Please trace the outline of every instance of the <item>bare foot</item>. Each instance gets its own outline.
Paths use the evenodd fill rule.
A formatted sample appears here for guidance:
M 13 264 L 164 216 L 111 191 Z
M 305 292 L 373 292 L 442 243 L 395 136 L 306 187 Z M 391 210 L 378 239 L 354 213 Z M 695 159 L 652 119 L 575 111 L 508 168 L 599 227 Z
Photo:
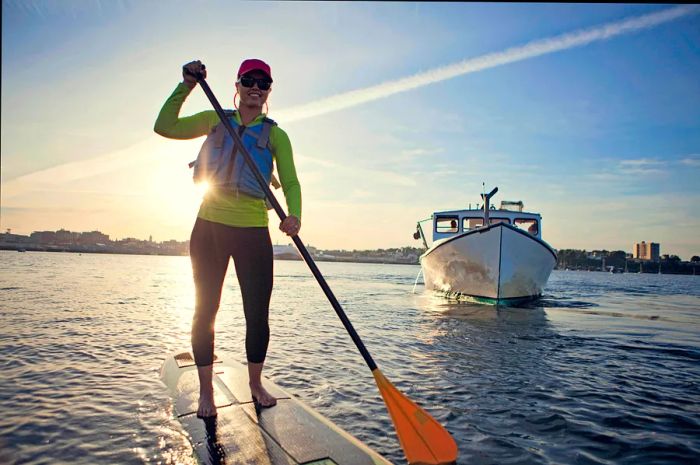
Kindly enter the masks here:
M 266 408 L 274 406 L 277 402 L 276 398 L 271 395 L 261 384 L 255 384 L 251 383 L 249 384 L 254 402 L 258 404 L 261 407 Z
M 197 416 L 203 418 L 216 416 L 217 414 L 214 398 L 214 392 L 212 379 L 213 375 L 213 365 L 207 365 L 205 366 L 198 366 L 197 368 L 200 387 L 199 391 L 200 395 Z
M 215 405 L 213 391 L 208 393 L 200 393 L 199 401 L 199 405 L 197 413 L 197 416 L 201 418 L 212 417 L 217 416 L 217 410 Z

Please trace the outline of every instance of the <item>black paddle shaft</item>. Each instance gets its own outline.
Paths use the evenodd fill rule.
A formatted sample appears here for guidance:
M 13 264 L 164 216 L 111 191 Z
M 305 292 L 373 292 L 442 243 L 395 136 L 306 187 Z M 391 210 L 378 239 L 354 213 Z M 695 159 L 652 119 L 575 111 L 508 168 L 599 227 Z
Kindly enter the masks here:
M 293 235 L 292 239 L 335 311 L 363 357 L 369 368 L 373 371 L 377 368 L 376 364 L 345 313 L 311 256 L 298 235 Z M 282 221 L 286 218 L 286 214 L 277 200 L 242 142 L 241 138 L 232 126 L 219 103 L 202 75 L 194 75 L 201 86 L 223 124 L 233 139 L 238 150 L 243 156 L 265 194 Z

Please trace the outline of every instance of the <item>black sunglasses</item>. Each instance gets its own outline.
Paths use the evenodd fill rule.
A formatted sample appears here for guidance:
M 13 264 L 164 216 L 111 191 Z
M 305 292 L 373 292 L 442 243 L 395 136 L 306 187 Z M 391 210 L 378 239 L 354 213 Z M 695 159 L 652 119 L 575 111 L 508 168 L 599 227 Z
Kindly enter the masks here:
M 264 90 L 264 91 L 269 89 L 271 85 L 271 81 L 267 78 L 255 78 L 248 76 L 242 76 L 237 80 L 242 86 L 248 88 L 252 88 L 256 83 L 260 90 Z

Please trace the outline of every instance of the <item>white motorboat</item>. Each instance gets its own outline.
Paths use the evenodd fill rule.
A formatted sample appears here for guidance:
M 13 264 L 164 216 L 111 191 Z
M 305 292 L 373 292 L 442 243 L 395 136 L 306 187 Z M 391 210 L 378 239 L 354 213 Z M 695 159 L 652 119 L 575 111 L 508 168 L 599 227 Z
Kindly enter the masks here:
M 436 290 L 450 297 L 463 298 L 491 304 L 513 304 L 539 297 L 557 261 L 556 252 L 541 237 L 541 216 L 536 213 L 523 212 L 523 202 L 503 201 L 498 209 L 490 205 L 490 199 L 497 192 L 496 188 L 488 194 L 482 194 L 483 205 L 474 209 L 454 210 L 434 212 L 430 219 L 418 222 L 415 239 L 422 238 L 427 250 L 420 258 L 426 288 Z M 432 221 L 432 243 L 429 247 L 421 224 L 425 221 Z

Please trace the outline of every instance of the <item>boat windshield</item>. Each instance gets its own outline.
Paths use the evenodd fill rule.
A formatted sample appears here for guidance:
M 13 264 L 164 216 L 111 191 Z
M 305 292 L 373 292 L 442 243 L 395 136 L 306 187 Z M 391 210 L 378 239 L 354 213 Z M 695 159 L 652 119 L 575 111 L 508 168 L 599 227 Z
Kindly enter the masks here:
M 483 226 L 483 218 L 464 218 L 463 221 L 463 230 L 467 231 L 470 230 L 478 228 Z
M 517 218 L 514 223 L 516 227 L 525 230 L 532 235 L 537 236 L 538 234 L 538 224 L 537 220 L 533 219 Z
M 441 216 L 436 218 L 435 223 L 435 231 L 439 233 L 454 233 L 458 232 L 458 216 Z
M 508 218 L 502 218 L 494 217 L 490 217 L 489 219 L 489 223 L 491 224 L 506 223 L 510 224 L 510 219 Z

